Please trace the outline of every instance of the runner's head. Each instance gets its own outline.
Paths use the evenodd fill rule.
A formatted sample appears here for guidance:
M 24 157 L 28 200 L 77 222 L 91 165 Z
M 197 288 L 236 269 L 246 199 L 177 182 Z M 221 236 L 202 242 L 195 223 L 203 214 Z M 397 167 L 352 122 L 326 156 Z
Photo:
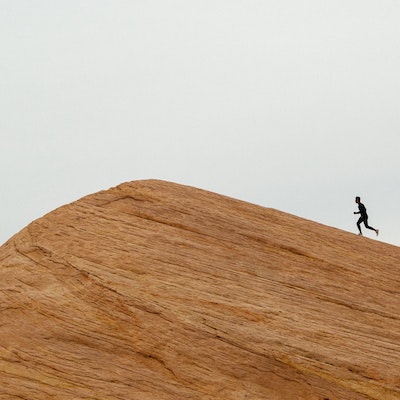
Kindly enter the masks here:
M 356 204 L 357 203 L 360 203 L 360 198 L 358 195 L 355 199 Z

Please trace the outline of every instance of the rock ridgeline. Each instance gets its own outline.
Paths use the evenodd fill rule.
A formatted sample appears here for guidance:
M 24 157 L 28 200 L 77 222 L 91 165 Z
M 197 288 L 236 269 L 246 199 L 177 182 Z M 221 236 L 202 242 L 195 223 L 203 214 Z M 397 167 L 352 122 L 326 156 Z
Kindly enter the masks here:
M 33 222 L 0 248 L 0 399 L 7 399 L 192 400 L 266 399 L 271 400 L 398 400 L 400 396 L 400 248 L 348 233 L 272 209 L 265 208 L 194 188 L 161 181 L 150 180 L 127 183 L 86 197 L 60 208 Z

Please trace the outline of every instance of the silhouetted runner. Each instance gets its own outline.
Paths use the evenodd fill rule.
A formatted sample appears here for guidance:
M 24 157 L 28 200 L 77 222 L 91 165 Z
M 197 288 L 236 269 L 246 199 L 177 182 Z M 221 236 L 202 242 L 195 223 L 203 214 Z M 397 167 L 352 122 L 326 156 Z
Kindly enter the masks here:
M 361 204 L 360 198 L 358 195 L 355 199 L 355 201 L 358 205 L 359 212 L 354 212 L 354 214 L 360 214 L 360 217 L 357 222 L 357 226 L 359 231 L 359 235 L 363 236 L 362 235 L 361 227 L 361 223 L 365 223 L 364 224 L 367 229 L 374 230 L 377 236 L 378 236 L 379 232 L 379 230 L 372 227 L 368 225 L 368 217 L 366 208 L 362 202 Z

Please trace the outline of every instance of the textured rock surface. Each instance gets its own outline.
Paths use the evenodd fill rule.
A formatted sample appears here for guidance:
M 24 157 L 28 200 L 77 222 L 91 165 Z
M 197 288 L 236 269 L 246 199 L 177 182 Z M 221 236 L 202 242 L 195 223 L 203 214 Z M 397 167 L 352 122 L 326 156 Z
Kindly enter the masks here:
M 394 400 L 400 397 L 400 248 L 331 228 L 274 210 L 260 207 L 196 189 L 160 181 L 138 181 L 92 195 L 58 209 L 34 222 L 0 248 L 0 399 L 221 399 Z

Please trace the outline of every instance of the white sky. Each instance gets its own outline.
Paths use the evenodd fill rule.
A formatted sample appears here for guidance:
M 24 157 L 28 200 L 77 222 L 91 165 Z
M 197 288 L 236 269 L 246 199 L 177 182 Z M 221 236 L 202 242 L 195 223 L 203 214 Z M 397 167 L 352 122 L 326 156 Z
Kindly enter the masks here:
M 399 212 L 400 76 L 400 2 L 395 0 L 100 0 L 0 0 L 0 121 L 1 143 L 0 166 L 2 177 L 0 217 L 0 244 L 32 221 L 60 206 L 84 196 L 127 181 L 152 178 L 172 181 L 209 190 L 264 206 L 271 207 L 350 232 L 357 233 L 354 197 L 360 195 L 369 212 L 371 226 L 381 229 L 379 240 L 400 246 Z M 374 232 L 364 230 L 366 236 L 375 237 Z

